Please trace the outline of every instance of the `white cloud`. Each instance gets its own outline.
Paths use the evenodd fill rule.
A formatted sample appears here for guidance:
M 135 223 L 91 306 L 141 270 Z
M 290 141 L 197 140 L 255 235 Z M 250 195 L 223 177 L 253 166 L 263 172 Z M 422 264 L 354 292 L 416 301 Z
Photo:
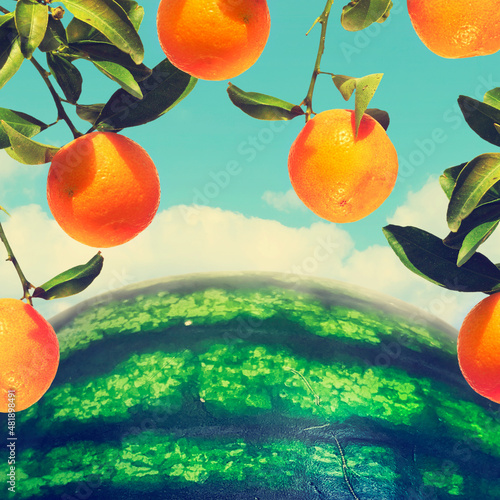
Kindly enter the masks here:
M 37 179 L 45 179 L 47 175 L 48 169 L 43 166 L 38 166 L 24 165 L 14 160 L 4 151 L 0 151 L 0 177 L 2 181 L 0 185 L 0 205 L 10 211 L 14 207 L 33 202 L 37 196 L 37 190 L 32 187 Z
M 409 192 L 405 204 L 397 208 L 393 216 L 387 219 L 389 224 L 394 224 L 402 226 L 413 226 L 418 227 L 438 236 L 443 238 L 448 234 L 449 230 L 446 223 L 446 214 L 448 201 L 436 177 L 430 176 L 425 185 L 418 192 Z
M 83 299 L 118 288 L 124 285 L 152 278 L 195 272 L 238 271 L 242 270 L 294 272 L 324 276 L 342 267 L 342 262 L 353 249 L 354 243 L 347 232 L 332 224 L 318 222 L 307 228 L 289 228 L 276 221 L 251 218 L 236 213 L 215 208 L 177 206 L 158 213 L 151 227 L 127 244 L 102 251 L 105 261 L 104 270 L 89 289 L 75 297 L 47 302 L 37 301 L 41 312 L 49 316 Z M 28 279 L 39 285 L 62 271 L 88 261 L 97 251 L 73 241 L 58 226 L 38 205 L 29 205 L 12 211 L 12 217 L 3 225 L 15 253 Z M 3 296 L 21 296 L 21 287 L 12 265 L 0 262 L 0 279 Z
M 3 179 L 10 177 L 16 173 L 18 169 L 17 166 L 20 165 L 17 161 L 13 160 L 5 151 L 1 150 L 0 153 L 0 172 Z
M 256 218 L 249 218 L 237 213 L 204 206 L 189 207 L 177 206 L 159 213 L 150 228 L 126 245 L 105 251 L 116 269 L 130 268 L 129 274 L 133 277 L 135 261 L 130 265 L 131 257 L 141 255 L 137 273 L 141 273 L 140 278 L 205 271 L 232 271 L 249 270 L 291 272 L 296 268 L 304 267 L 313 271 L 325 272 L 333 264 L 339 265 L 353 247 L 353 241 L 347 232 L 331 224 L 319 222 L 308 228 L 289 228 L 276 221 Z
M 482 294 L 469 294 L 453 292 L 433 284 L 414 274 L 403 265 L 395 254 L 389 247 L 374 245 L 363 251 L 355 251 L 346 259 L 337 279 L 376 290 L 414 305 L 434 315 L 458 328 L 466 314 L 483 296 Z
M 416 276 L 404 267 L 389 247 L 374 245 L 362 251 L 356 250 L 353 239 L 344 227 L 324 222 L 316 222 L 309 227 L 291 228 L 273 220 L 246 217 L 234 212 L 203 206 L 176 206 L 158 213 L 152 225 L 135 239 L 123 246 L 102 250 L 105 261 L 104 270 L 89 289 L 75 297 L 48 302 L 37 301 L 37 307 L 47 318 L 80 301 L 139 281 L 165 276 L 196 272 L 239 271 L 260 271 L 289 272 L 335 279 L 377 290 L 416 305 L 457 326 L 474 303 L 480 299 L 474 294 L 460 294 L 442 289 Z M 3 224 L 13 248 L 28 278 L 38 285 L 64 270 L 88 260 L 98 251 L 72 241 L 38 205 L 30 205 L 14 210 L 13 217 Z M 20 285 L 12 265 L 0 262 L 0 281 L 2 285 L 2 296 L 20 297 Z M 421 214 L 419 203 L 425 208 L 429 202 L 419 192 L 409 196 L 409 202 L 396 213 L 406 214 L 406 221 L 425 226 L 425 220 L 415 221 L 410 214 Z M 395 215 L 391 220 L 398 221 Z
M 262 195 L 262 199 L 269 205 L 279 211 L 288 213 L 293 210 L 305 210 L 305 206 L 292 188 L 286 192 L 279 192 L 267 191 Z

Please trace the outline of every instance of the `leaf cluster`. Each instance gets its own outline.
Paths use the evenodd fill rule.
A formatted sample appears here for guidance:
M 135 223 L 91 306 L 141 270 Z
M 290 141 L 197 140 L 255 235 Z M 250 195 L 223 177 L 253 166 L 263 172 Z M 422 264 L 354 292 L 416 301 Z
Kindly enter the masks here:
M 144 16 L 144 8 L 132 0 L 62 0 L 59 7 L 53 7 L 53 3 L 34 0 L 18 0 L 14 12 L 0 15 L 0 89 L 12 78 L 26 60 L 30 60 L 45 80 L 58 106 L 57 122 L 65 117 L 63 102 L 74 106 L 79 117 L 92 125 L 89 132 L 94 130 L 118 132 L 127 127 L 139 126 L 159 118 L 181 101 L 194 87 L 197 80 L 176 68 L 166 59 L 151 69 L 144 64 L 144 47 L 138 32 Z M 58 148 L 33 141 L 34 136 L 51 126 L 35 117 L 12 109 L 0 108 L 0 147 L 19 162 L 27 164 L 42 164 L 51 160 Z M 121 87 L 104 103 L 81 104 L 79 100 L 84 86 L 84 77 L 74 62 L 84 60 Z M 48 70 L 44 70 L 34 57 L 37 50 L 45 56 Z M 50 82 L 53 77 L 64 97 L 60 97 Z M 71 16 L 70 21 L 65 25 L 64 20 Z
M 447 289 L 466 292 L 483 292 L 489 294 L 500 291 L 500 265 L 495 264 L 477 250 L 491 235 L 497 228 L 500 222 L 500 152 L 482 154 L 468 162 L 446 169 L 440 178 L 440 184 L 449 201 L 446 216 L 449 234 L 442 239 L 418 228 L 390 225 L 382 229 L 389 243 L 399 258 L 406 267 L 423 278 Z M 489 143 L 500 147 L 500 88 L 495 88 L 486 93 L 483 102 L 464 96 L 459 96 L 458 103 L 466 121 L 474 132 Z

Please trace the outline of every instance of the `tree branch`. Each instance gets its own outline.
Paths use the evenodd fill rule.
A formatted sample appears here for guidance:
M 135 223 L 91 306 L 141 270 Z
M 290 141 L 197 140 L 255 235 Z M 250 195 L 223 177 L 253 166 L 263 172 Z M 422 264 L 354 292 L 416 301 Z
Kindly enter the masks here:
M 32 298 L 29 291 L 33 286 L 25 277 L 15 256 L 14 255 L 6 236 L 1 223 L 0 224 L 0 241 L 2 241 L 7 251 L 8 256 L 7 260 L 12 262 L 14 266 L 21 281 L 23 289 L 23 298 L 27 300 L 30 305 L 32 305 Z
M 312 106 L 312 99 L 317 78 L 320 73 L 320 66 L 325 47 L 325 43 L 327 27 L 330 12 L 334 2 L 334 0 L 327 0 L 325 8 L 323 12 L 313 25 L 313 28 L 318 22 L 322 26 L 320 38 L 320 43 L 316 60 L 311 81 L 307 95 L 303 102 L 306 107 L 306 122 L 308 121 L 313 113 Z
M 38 71 L 44 80 L 52 96 L 57 108 L 58 112 L 58 119 L 61 119 L 65 121 L 70 129 L 75 139 L 83 135 L 76 129 L 71 120 L 67 114 L 62 104 L 61 100 L 59 96 L 55 90 L 48 76 L 49 74 L 37 61 L 33 56 L 30 60 L 35 67 Z

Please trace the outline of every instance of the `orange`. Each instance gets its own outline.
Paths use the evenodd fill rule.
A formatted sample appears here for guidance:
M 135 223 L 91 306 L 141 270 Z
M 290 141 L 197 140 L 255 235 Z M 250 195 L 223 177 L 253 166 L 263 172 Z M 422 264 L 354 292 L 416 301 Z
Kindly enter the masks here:
M 110 247 L 122 244 L 132 239 L 147 227 L 153 219 L 158 209 L 160 198 L 160 184 L 157 170 L 152 160 L 143 148 L 133 141 L 121 135 L 108 132 L 95 132 L 80 137 L 60 149 L 54 157 L 49 170 L 47 188 L 48 203 L 53 216 L 64 231 L 70 236 L 81 243 L 94 247 Z
M 408 0 L 407 5 L 412 24 L 417 34 L 424 44 L 434 53 L 445 58 L 461 58 L 492 54 L 500 50 L 500 3 L 496 1 L 472 0 Z
M 59 346 L 57 337 L 51 325 L 31 306 L 19 300 L 13 299 L 0 299 L 0 412 L 6 413 L 10 411 L 9 404 L 9 391 L 14 389 L 13 407 L 16 412 L 26 409 L 35 403 L 43 396 L 50 386 L 56 374 L 59 362 Z
M 329 221 L 342 223 L 356 221 L 368 215 L 378 208 L 390 194 L 396 182 L 398 167 L 397 153 L 384 129 L 375 119 L 368 115 L 363 115 L 357 137 L 355 137 L 355 116 L 353 111 L 336 109 L 320 113 L 308 121 L 295 140 L 290 150 L 288 164 L 291 183 L 296 193 L 306 206 L 319 216 Z
M 460 329 L 458 339 L 458 359 L 461 371 L 469 384 L 476 392 L 496 403 L 500 403 L 500 293 L 495 293 L 482 300 L 467 315 Z
M 250 68 L 260 56 L 268 40 L 270 29 L 270 18 L 266 0 L 162 0 L 159 5 L 157 20 L 158 37 L 163 50 L 173 65 L 194 77 L 206 80 L 222 80 L 235 77 Z

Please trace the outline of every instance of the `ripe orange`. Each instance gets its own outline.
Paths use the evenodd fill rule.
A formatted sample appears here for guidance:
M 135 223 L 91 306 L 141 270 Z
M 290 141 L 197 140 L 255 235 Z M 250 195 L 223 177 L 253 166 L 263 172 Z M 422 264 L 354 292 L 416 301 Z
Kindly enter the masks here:
M 206 80 L 222 80 L 235 77 L 250 68 L 260 56 L 268 40 L 270 29 L 270 18 L 266 0 L 161 0 L 157 16 L 157 27 L 159 40 L 163 50 L 173 65 L 192 76 Z
M 14 407 L 15 412 L 26 409 L 35 403 L 43 396 L 50 386 L 56 374 L 59 362 L 59 346 L 57 337 L 51 325 L 31 306 L 19 300 L 13 299 L 0 299 L 0 412 L 9 413 L 9 390 L 15 390 Z
M 467 315 L 460 329 L 458 339 L 458 359 L 461 370 L 469 385 L 478 393 L 496 403 L 500 403 L 500 293 L 495 293 L 482 300 Z
M 122 244 L 132 239 L 149 225 L 157 211 L 160 199 L 160 186 L 158 173 L 152 160 L 143 148 L 133 141 L 121 135 L 108 132 L 96 132 L 77 138 L 59 150 L 53 159 L 48 175 L 47 192 L 49 207 L 54 217 L 64 231 L 70 236 L 81 243 L 95 247 L 110 247 Z
M 445 58 L 461 58 L 492 54 L 500 50 L 500 6 L 498 1 L 470 0 L 408 0 L 407 5 L 412 24 L 417 34 L 424 44 L 434 53 Z
M 383 127 L 369 115 L 363 115 L 357 137 L 355 137 L 355 116 L 353 111 L 336 109 L 320 113 L 306 123 L 291 147 L 288 162 L 290 179 L 295 192 L 308 208 L 321 217 L 332 222 L 346 223 L 356 221 L 368 215 L 378 208 L 390 194 L 396 182 L 398 167 L 397 153 Z

